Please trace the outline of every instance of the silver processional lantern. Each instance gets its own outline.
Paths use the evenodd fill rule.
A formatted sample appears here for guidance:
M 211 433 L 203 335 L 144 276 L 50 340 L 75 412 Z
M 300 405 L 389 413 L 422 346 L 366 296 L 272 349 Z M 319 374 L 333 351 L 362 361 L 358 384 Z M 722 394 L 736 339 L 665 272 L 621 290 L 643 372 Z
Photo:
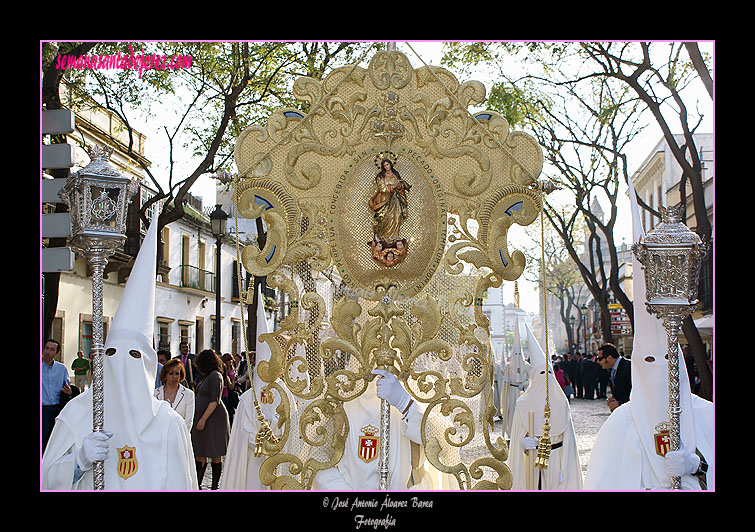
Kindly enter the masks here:
M 124 177 L 110 165 L 109 159 L 113 152 L 113 148 L 96 146 L 87 148 L 91 163 L 72 175 L 59 195 L 69 208 L 71 219 L 71 230 L 70 247 L 86 259 L 92 271 L 93 317 L 92 321 L 93 337 L 93 431 L 104 431 L 104 397 L 102 356 L 104 352 L 103 323 L 103 276 L 109 257 L 122 249 L 126 239 L 125 232 L 127 209 L 131 198 L 138 188 L 136 178 Z M 104 490 L 104 463 L 99 461 L 94 464 L 94 490 Z
M 669 380 L 669 394 L 670 450 L 680 450 L 680 406 L 678 336 L 683 320 L 693 312 L 698 304 L 697 295 L 701 260 L 707 252 L 707 247 L 696 233 L 692 232 L 681 220 L 681 204 L 674 207 L 661 208 L 662 222 L 637 243 L 633 245 L 633 251 L 639 262 L 643 265 L 646 288 L 646 304 L 649 312 L 656 314 L 662 321 L 667 333 Z M 681 477 L 672 477 L 672 489 L 681 489 Z

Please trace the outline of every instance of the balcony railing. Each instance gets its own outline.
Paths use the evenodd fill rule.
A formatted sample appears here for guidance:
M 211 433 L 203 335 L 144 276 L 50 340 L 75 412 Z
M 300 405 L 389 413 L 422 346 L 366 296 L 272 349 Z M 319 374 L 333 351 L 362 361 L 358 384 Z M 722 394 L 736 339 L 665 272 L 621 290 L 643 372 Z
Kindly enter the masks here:
M 190 265 L 181 265 L 181 287 L 185 287 L 192 288 L 214 293 L 215 291 L 215 276 L 213 272 L 206 271 Z

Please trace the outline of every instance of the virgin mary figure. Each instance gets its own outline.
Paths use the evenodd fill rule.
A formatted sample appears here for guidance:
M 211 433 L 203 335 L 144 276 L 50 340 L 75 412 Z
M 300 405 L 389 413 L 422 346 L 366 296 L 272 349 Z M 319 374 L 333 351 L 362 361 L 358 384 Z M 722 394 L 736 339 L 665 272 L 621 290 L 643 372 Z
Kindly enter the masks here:
M 406 239 L 401 239 L 399 235 L 400 226 L 406 218 L 408 205 L 407 194 L 411 187 L 407 182 L 403 180 L 390 159 L 381 160 L 380 170 L 375 179 L 377 190 L 369 201 L 369 207 L 374 212 L 373 219 L 373 230 L 374 236 L 372 244 L 373 256 L 386 264 L 385 257 L 389 252 L 395 257 L 388 261 L 390 266 L 399 262 L 405 256 L 407 245 Z

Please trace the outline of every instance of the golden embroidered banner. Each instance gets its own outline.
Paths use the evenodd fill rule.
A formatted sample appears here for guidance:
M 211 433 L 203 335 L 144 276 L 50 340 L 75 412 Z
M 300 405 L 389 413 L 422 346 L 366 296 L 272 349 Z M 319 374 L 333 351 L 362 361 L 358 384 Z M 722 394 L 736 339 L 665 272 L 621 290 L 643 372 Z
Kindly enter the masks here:
M 232 184 L 237 216 L 265 220 L 266 246 L 248 245 L 239 254 L 243 268 L 283 294 L 282 316 L 274 331 L 259 337 L 271 347 L 271 360 L 257 364 L 257 375 L 267 384 L 264 393 L 277 393 L 280 398 L 274 430 L 279 437 L 264 444 L 263 482 L 274 487 L 309 489 L 317 472 L 339 463 L 348 432 L 361 429 L 349 426 L 342 406 L 364 392 L 376 367 L 392 366 L 413 399 L 423 405 L 423 447 L 431 468 L 451 479 L 448 485 L 465 489 L 510 489 L 512 475 L 504 463 L 509 452 L 500 436 L 493 441 L 492 354 L 489 339 L 489 321 L 481 306 L 487 289 L 518 278 L 526 265 L 523 253 L 511 247 L 507 233 L 513 224 L 527 226 L 538 218 L 542 203 L 537 180 L 543 165 L 542 150 L 529 134 L 510 130 L 508 122 L 497 113 L 468 111 L 485 100 L 485 85 L 476 81 L 460 82 L 449 70 L 433 66 L 413 67 L 405 55 L 396 51 L 377 51 L 366 68 L 356 64 L 334 69 L 321 81 L 301 77 L 292 85 L 295 96 L 306 103 L 307 113 L 287 107 L 272 113 L 264 126 L 251 126 L 238 137 L 234 155 L 240 176 Z

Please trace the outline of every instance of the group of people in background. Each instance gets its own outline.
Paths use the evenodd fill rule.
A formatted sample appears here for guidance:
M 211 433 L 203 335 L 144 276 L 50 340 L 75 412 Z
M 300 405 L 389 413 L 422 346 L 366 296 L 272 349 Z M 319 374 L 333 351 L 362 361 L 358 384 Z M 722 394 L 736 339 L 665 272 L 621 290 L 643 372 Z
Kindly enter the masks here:
M 552 362 L 556 378 L 568 399 L 574 398 L 590 400 L 599 399 L 606 399 L 611 410 L 628 401 L 631 387 L 630 357 L 610 343 L 601 346 L 596 353 L 571 353 L 559 355 L 553 355 Z
M 222 468 L 222 460 L 226 453 L 230 431 L 240 395 L 248 388 L 247 362 L 245 356 L 226 353 L 221 356 L 211 349 L 206 349 L 195 355 L 189 352 L 188 343 L 182 341 L 179 347 L 180 353 L 172 359 L 166 351 L 158 351 L 158 361 L 162 363 L 159 377 L 161 384 L 155 391 L 155 398 L 168 401 L 185 420 L 192 442 L 198 479 L 200 486 L 209 462 L 211 470 L 211 489 L 218 489 Z M 160 360 L 161 356 L 166 357 L 165 361 Z

